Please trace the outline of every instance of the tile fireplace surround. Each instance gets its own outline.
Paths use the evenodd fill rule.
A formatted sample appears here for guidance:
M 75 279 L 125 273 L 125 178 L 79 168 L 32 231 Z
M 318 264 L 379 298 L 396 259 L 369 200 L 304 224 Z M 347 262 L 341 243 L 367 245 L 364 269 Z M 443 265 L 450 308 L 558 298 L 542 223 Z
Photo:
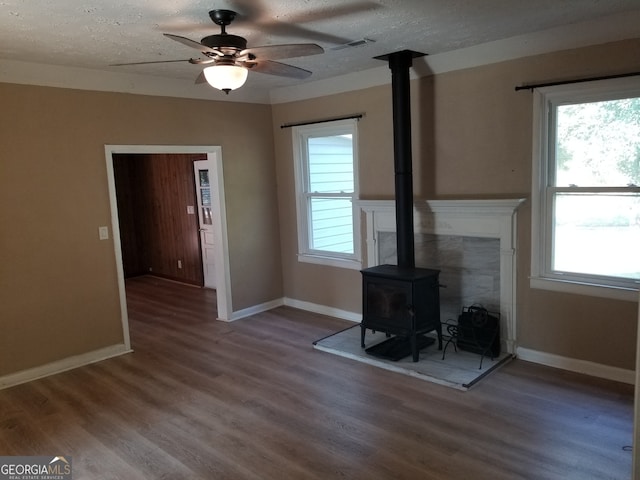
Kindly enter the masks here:
M 517 345 L 516 332 L 516 245 L 517 209 L 525 200 L 521 198 L 492 200 L 419 200 L 414 203 L 414 231 L 416 266 L 441 270 L 440 283 L 446 287 L 441 288 L 441 321 L 456 319 L 462 308 L 475 304 L 481 304 L 490 311 L 499 312 L 501 319 L 501 336 L 504 350 L 513 354 Z M 366 238 L 366 264 L 364 268 L 387 263 L 396 264 L 395 204 L 393 200 L 367 200 L 357 202 L 356 206 L 364 213 Z

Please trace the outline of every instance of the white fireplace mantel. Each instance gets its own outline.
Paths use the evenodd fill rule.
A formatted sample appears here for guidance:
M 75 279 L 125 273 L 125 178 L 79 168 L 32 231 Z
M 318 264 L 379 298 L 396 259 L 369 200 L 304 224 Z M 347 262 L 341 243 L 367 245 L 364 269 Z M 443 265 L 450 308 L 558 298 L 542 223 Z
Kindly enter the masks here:
M 517 345 L 516 332 L 516 247 L 517 209 L 526 200 L 523 198 L 510 199 L 456 200 L 415 200 L 414 205 L 414 233 L 471 237 L 494 238 L 499 239 L 500 249 L 500 312 L 502 323 L 502 338 L 508 353 L 514 353 Z M 366 268 L 379 264 L 378 236 L 380 232 L 396 232 L 395 200 L 361 200 L 355 204 L 365 215 L 366 247 Z

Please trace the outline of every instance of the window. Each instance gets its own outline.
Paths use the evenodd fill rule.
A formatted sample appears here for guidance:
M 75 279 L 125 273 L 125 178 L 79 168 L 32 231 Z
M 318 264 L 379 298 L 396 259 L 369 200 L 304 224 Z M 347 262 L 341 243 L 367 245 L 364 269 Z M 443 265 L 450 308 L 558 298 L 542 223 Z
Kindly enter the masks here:
M 532 286 L 614 297 L 625 298 L 640 287 L 640 86 L 638 79 L 619 79 L 542 88 L 536 92 L 536 139 L 534 151 L 533 197 Z
M 296 183 L 299 259 L 303 261 L 357 269 L 361 268 L 360 261 L 359 229 L 354 201 L 357 197 L 357 138 L 356 119 L 293 127 L 294 154 Z

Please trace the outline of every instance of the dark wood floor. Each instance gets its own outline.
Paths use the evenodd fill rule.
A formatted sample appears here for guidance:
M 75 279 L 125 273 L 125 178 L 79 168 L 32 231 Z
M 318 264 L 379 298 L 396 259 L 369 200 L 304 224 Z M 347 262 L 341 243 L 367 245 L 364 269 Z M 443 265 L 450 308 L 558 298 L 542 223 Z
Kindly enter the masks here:
M 630 479 L 631 453 L 622 448 L 631 444 L 633 387 L 586 377 L 519 361 L 511 362 L 466 393 L 314 350 L 312 342 L 349 324 L 343 321 L 284 307 L 232 323 L 214 322 L 215 292 L 146 277 L 128 280 L 127 288 L 134 353 L 0 391 L 0 455 L 70 455 L 73 461 L 74 479 L 423 479 Z

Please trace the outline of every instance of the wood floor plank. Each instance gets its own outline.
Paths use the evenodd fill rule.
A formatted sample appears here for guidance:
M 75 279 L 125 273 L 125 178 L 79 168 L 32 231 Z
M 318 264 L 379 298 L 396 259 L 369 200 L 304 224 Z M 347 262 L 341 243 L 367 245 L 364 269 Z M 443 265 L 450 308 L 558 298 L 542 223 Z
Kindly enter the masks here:
M 215 292 L 150 277 L 141 277 L 126 281 L 133 353 L 0 391 L 0 455 L 71 455 L 76 479 L 310 479 L 507 479 L 629 479 L 632 454 L 622 448 L 632 443 L 633 387 L 515 360 L 483 380 L 470 391 L 463 392 L 312 349 L 312 342 L 351 324 L 338 319 L 284 307 L 230 323 L 216 321 Z

